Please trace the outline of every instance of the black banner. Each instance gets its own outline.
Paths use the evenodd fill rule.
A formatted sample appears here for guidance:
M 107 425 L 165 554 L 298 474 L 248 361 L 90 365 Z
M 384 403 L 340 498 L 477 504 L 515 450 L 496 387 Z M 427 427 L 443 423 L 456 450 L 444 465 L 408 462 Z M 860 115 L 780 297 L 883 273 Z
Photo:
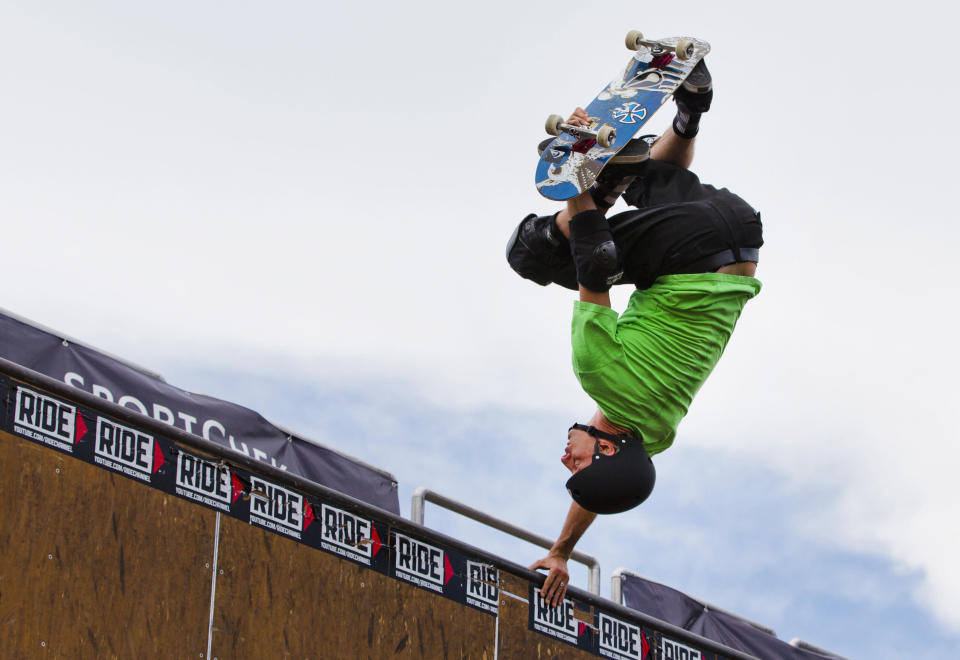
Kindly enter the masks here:
M 528 629 L 600 657 L 615 660 L 723 660 L 725 656 L 704 649 L 686 640 L 675 639 L 666 633 L 597 608 L 591 608 L 585 604 L 566 597 L 558 607 L 551 607 L 540 597 L 539 586 L 530 583 L 529 591 Z
M 350 512 L 326 502 L 316 502 L 311 505 L 315 520 L 306 533 L 306 542 L 313 547 L 384 574 L 389 574 L 390 554 L 387 543 L 390 537 L 390 531 L 387 524 L 354 512 Z
M 530 582 L 529 586 L 528 629 L 588 652 L 598 654 L 595 621 L 588 606 L 566 597 L 560 605 L 553 607 L 546 603 L 540 594 L 540 586 Z
M 498 614 L 499 594 L 499 572 L 495 567 L 472 560 L 454 550 L 434 544 L 398 530 L 391 530 L 390 543 L 393 555 L 390 567 L 390 575 L 397 579 L 414 585 L 460 603 L 493 615 Z
M 602 611 L 597 611 L 596 630 L 597 639 L 595 652 L 599 656 L 616 660 L 644 660 L 656 657 L 655 653 L 651 653 L 656 647 L 655 632 L 633 622 L 619 618 Z
M 162 379 L 114 358 L 0 312 L 0 357 L 6 359 L 203 438 L 242 452 L 257 459 L 391 512 L 399 515 L 397 485 L 390 476 L 321 445 L 293 436 L 274 426 L 257 413 L 241 406 L 203 395 L 193 394 L 170 385 Z M 44 434 L 55 448 L 65 452 L 71 443 L 52 432 L 43 432 L 33 429 L 35 433 Z
M 733 649 L 739 650 L 759 658 L 779 658 L 799 660 L 822 660 L 829 657 L 797 648 L 760 629 L 743 618 L 704 604 L 677 590 L 639 576 L 626 574 L 622 576 L 623 601 L 626 606 L 672 624 Z M 663 658 L 688 658 L 692 660 L 712 660 L 717 655 L 706 652 L 687 642 L 657 633 L 657 646 Z

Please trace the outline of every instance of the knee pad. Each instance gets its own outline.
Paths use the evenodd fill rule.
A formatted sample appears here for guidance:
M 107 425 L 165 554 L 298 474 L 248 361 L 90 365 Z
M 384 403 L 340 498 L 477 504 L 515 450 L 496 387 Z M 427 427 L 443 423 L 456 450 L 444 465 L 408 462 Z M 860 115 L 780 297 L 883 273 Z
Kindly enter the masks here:
M 577 289 L 576 271 L 570 254 L 569 243 L 556 227 L 552 216 L 537 216 L 531 213 L 515 228 L 506 245 L 506 258 L 511 268 L 521 276 L 543 286 L 554 283 L 573 290 Z

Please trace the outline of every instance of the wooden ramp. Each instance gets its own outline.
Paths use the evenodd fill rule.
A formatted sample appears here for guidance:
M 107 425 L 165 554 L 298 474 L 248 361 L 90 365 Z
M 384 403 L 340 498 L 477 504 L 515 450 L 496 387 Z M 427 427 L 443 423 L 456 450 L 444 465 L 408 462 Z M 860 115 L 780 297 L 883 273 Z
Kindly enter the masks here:
M 383 511 L 285 473 L 4 361 L 0 361 L 0 528 L 4 544 L 0 562 L 0 657 L 7 658 L 484 658 L 660 658 L 664 639 L 689 649 L 688 660 L 749 657 L 574 588 L 563 607 L 545 608 L 536 593 L 538 574 Z

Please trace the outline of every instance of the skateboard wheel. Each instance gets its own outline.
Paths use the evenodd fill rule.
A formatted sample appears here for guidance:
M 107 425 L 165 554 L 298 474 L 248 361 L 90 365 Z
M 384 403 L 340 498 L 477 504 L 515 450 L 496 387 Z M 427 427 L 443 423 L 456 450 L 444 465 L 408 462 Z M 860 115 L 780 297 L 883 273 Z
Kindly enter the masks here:
M 632 30 L 627 33 L 625 40 L 626 46 L 629 50 L 638 50 L 643 39 L 643 35 L 641 31 L 637 30 Z
M 548 134 L 556 136 L 561 134 L 560 124 L 564 121 L 562 116 L 556 114 L 552 114 L 547 119 L 545 125 L 545 129 Z
M 693 41 L 689 39 L 680 39 L 675 46 L 675 51 L 676 55 L 679 60 L 689 60 L 694 54 L 695 50 L 695 46 Z
M 602 126 L 597 133 L 597 143 L 602 147 L 608 147 L 612 145 L 616 138 L 616 129 L 610 126 Z

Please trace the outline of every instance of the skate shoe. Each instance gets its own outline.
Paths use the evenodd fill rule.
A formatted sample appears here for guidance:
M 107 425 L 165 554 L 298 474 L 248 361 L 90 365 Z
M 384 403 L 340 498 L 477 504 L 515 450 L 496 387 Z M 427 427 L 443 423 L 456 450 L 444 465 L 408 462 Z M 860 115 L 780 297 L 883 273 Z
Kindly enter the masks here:
M 604 211 L 609 209 L 629 186 L 643 171 L 650 154 L 650 149 L 657 136 L 647 135 L 633 139 L 625 146 L 607 163 L 598 179 L 590 189 L 591 196 L 598 208 Z M 538 150 L 541 155 L 545 149 L 554 138 L 547 138 L 538 145 Z
M 591 195 L 597 207 L 605 212 L 611 208 L 636 178 L 644 172 L 650 156 L 650 149 L 657 136 L 646 135 L 632 140 L 613 158 L 603 170 L 595 183 L 590 189 Z
M 705 64 L 705 60 L 701 59 L 694 68 L 685 80 L 683 84 L 684 89 L 693 93 L 702 94 L 708 92 L 712 89 L 712 77 Z
M 707 112 L 711 105 L 713 93 L 712 86 L 712 77 L 706 66 L 705 61 L 701 59 L 694 68 L 678 90 L 673 95 L 679 109 L 691 114 L 697 114 Z
M 635 165 L 646 162 L 649 158 L 651 145 L 656 136 L 650 135 L 646 135 L 630 140 L 608 163 L 600 177 L 602 177 L 609 172 L 622 171 L 631 168 L 625 166 Z
M 622 149 L 607 163 L 607 167 L 604 172 L 615 165 L 625 165 L 642 163 L 649 158 L 649 152 L 654 136 L 646 135 L 632 140 Z M 546 148 L 555 138 L 551 136 L 538 144 L 538 154 L 542 155 Z

